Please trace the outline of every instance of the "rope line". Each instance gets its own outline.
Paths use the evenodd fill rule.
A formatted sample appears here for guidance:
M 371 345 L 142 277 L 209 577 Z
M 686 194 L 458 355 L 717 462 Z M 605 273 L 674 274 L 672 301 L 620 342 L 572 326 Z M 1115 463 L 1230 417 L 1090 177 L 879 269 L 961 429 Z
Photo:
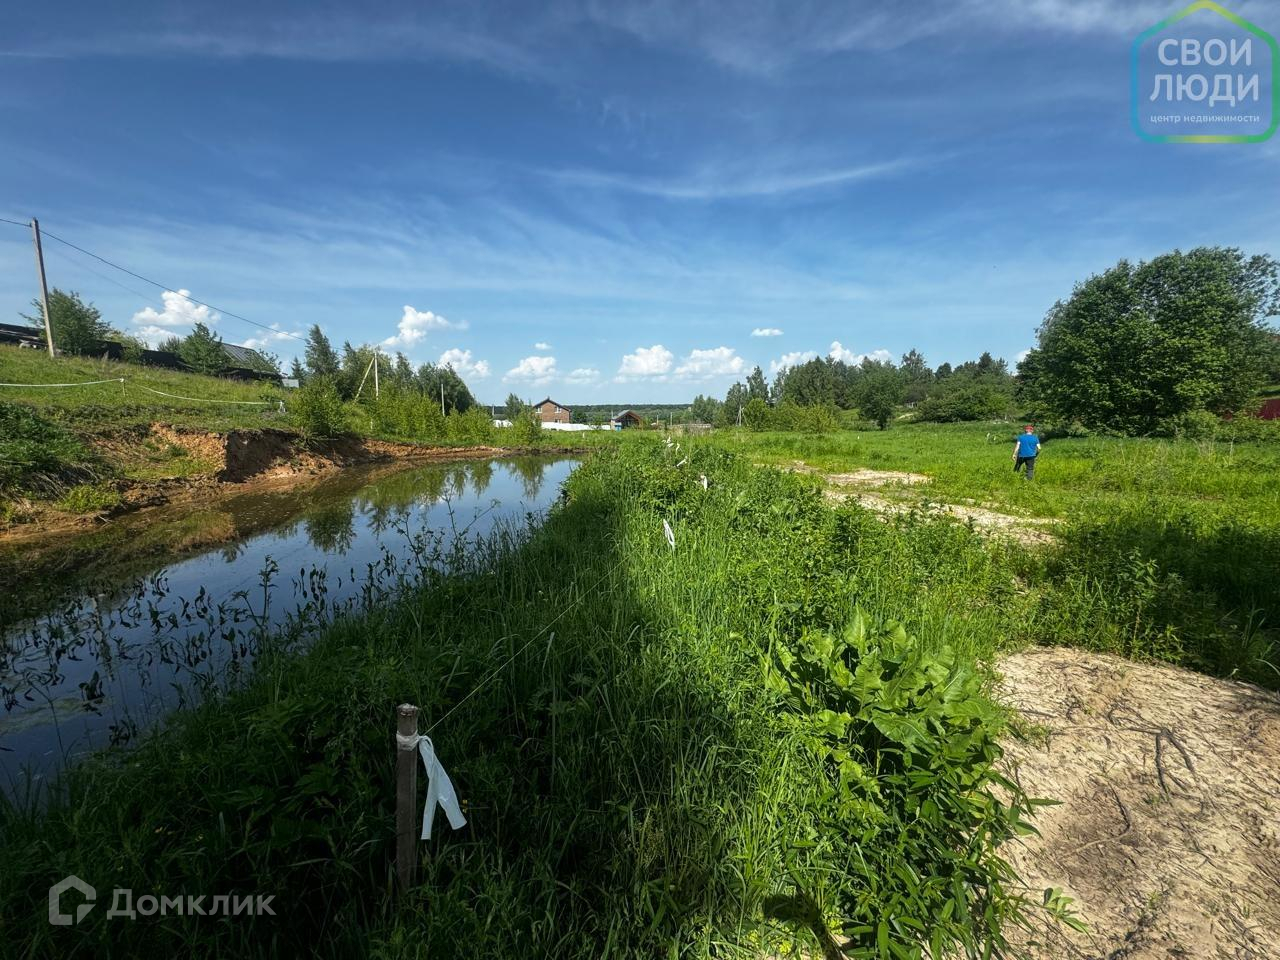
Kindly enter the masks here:
M 112 378 L 114 379 L 72 383 L 36 383 L 32 384 L 14 383 L 0 383 L 0 387 L 40 388 L 57 387 L 72 387 L 110 383 L 124 383 L 126 378 Z
M 627 558 L 623 557 L 588 590 L 571 602 L 536 634 L 502 663 L 487 675 L 468 693 L 429 727 L 423 735 L 428 735 L 473 696 L 483 688 L 562 618 L 576 606 L 593 593 L 621 567 Z
M 282 401 L 241 401 L 212 398 L 200 398 L 178 395 L 156 390 L 134 382 L 131 386 L 157 395 L 175 399 L 198 402 L 221 403 L 243 405 L 278 405 Z M 74 383 L 0 383 L 0 387 L 29 388 L 50 388 L 73 387 L 114 383 L 126 383 L 126 377 L 104 380 L 90 381 Z
M 272 405 L 278 403 L 278 401 L 244 401 L 224 400 L 209 398 L 199 398 L 176 395 L 157 390 L 138 384 L 133 384 L 137 388 L 161 396 L 177 399 L 200 402 L 225 403 L 248 405 Z

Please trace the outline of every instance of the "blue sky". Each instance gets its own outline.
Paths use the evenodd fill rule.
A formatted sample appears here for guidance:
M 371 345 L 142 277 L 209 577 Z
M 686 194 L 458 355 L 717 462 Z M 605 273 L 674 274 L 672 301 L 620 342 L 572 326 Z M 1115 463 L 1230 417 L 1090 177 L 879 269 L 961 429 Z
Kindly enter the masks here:
M 263 341 L 287 362 L 301 345 L 285 336 L 318 322 L 335 342 L 388 342 L 418 362 L 452 359 L 482 401 L 501 402 L 509 390 L 575 402 L 682 401 L 806 353 L 854 356 L 920 348 L 932 364 L 969 359 L 986 348 L 1011 360 L 1032 344 L 1043 313 L 1077 281 L 1120 260 L 1219 242 L 1280 255 L 1280 137 L 1264 144 L 1147 144 L 1129 128 L 1129 48 L 1134 37 L 1180 4 L 1042 0 L 890 4 L 670 0 L 376 5 L 232 3 L 5 5 L 0 20 L 0 217 L 38 217 L 48 231 L 205 301 L 278 328 L 271 335 L 226 316 L 211 319 L 228 342 Z M 82 292 L 122 329 L 184 332 L 192 306 L 49 241 L 49 283 Z M 10 322 L 34 293 L 30 235 L 0 223 L 0 314 Z M 1280 2 L 1231 3 L 1231 9 L 1280 33 Z

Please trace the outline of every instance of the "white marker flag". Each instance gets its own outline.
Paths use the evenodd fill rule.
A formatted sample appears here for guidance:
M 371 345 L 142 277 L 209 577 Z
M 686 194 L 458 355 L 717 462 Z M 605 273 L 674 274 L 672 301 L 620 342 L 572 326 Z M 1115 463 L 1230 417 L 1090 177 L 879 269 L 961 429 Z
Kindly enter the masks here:
M 467 821 L 461 810 L 459 802 L 451 780 L 436 756 L 431 740 L 425 736 L 406 737 L 397 734 L 398 744 L 404 749 L 413 749 L 416 745 L 422 759 L 428 780 L 427 795 L 423 813 L 422 840 L 430 840 L 436 805 L 440 806 L 446 814 L 451 828 L 456 830 L 466 825 Z

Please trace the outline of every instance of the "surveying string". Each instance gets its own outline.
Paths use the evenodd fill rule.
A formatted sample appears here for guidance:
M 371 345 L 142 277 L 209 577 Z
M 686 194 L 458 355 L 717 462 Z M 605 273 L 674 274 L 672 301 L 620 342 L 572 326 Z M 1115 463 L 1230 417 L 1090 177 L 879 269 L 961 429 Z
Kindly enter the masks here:
M 158 395 L 175 399 L 179 399 L 199 402 L 226 403 L 244 405 L 272 405 L 278 403 L 278 401 L 244 401 L 224 400 L 209 398 L 198 398 L 176 395 L 156 390 L 137 384 L 133 385 L 139 389 Z
M 428 728 L 423 736 L 428 735 L 434 730 L 476 693 L 508 666 L 565 615 L 612 576 L 623 564 L 627 558 L 623 557 L 587 591 L 571 602 L 536 634 L 501 664 L 484 677 L 476 686 Z
M 0 387 L 35 388 L 51 388 L 72 387 L 110 383 L 124 383 L 126 378 L 111 378 L 113 379 L 73 383 L 0 383 Z

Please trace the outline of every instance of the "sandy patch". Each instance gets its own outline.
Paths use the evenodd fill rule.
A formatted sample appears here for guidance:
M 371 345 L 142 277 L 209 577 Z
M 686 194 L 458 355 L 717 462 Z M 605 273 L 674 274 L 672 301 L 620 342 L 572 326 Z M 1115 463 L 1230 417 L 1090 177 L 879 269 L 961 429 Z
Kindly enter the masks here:
M 1003 696 L 1048 735 L 1040 741 L 1007 743 L 1018 781 L 1031 795 L 1058 799 L 1062 805 L 1044 809 L 1035 820 L 1042 834 L 1010 847 L 1011 860 L 1032 889 L 1059 887 L 1076 900 L 1085 933 L 1046 923 L 1016 936 L 1036 960 L 1149 960 L 1173 958 L 1280 958 L 1280 697 L 1247 684 L 1220 680 L 1166 666 L 1141 664 L 1064 647 L 1019 652 L 1003 662 Z
M 975 506 L 924 501 L 920 502 L 893 500 L 868 492 L 828 489 L 824 491 L 825 498 L 838 502 L 853 501 L 884 516 L 901 515 L 916 512 L 927 516 L 946 517 L 971 525 L 976 531 L 985 535 L 1010 539 L 1027 546 L 1042 546 L 1055 540 L 1051 531 L 1057 521 L 1051 519 L 1018 517 Z

